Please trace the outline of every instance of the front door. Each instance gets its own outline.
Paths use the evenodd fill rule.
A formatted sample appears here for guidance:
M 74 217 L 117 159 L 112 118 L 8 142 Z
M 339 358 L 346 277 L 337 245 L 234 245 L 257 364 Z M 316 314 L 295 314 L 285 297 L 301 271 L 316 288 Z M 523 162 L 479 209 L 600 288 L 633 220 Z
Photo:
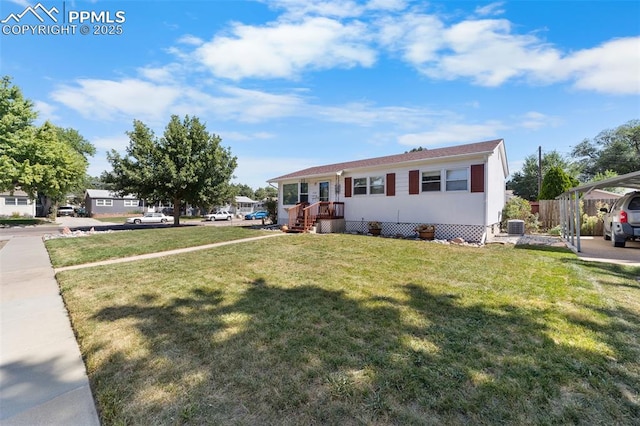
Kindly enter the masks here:
M 319 185 L 319 201 L 325 201 L 325 202 L 329 201 L 329 182 L 320 182 Z

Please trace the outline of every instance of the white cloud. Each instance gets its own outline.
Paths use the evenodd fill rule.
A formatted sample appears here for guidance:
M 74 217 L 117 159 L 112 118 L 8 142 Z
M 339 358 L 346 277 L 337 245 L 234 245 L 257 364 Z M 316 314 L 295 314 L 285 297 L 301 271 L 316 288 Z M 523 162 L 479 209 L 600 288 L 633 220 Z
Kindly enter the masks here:
M 525 77 L 530 74 L 543 73 L 553 68 L 560 56 L 557 50 L 543 43 L 533 35 L 511 35 L 511 22 L 504 20 L 475 20 L 458 23 L 445 30 L 442 35 L 446 49 L 439 51 L 437 60 L 430 63 L 414 63 L 420 70 L 431 77 L 443 79 L 470 78 L 477 84 L 484 86 L 498 86 L 515 77 Z
M 480 16 L 497 15 L 504 14 L 505 10 L 502 8 L 505 2 L 496 2 L 483 6 L 479 6 L 475 8 L 475 13 Z
M 538 112 L 534 111 L 530 111 L 520 117 L 516 117 L 517 126 L 532 130 L 537 130 L 546 127 L 556 127 L 561 124 L 562 121 L 559 117 L 551 116 Z
M 575 87 L 579 89 L 615 94 L 640 94 L 640 37 L 611 40 L 596 47 L 575 52 L 563 59 L 560 65 L 560 77 L 565 71 L 575 77 Z
M 56 107 L 44 101 L 36 100 L 34 103 L 34 108 L 38 113 L 38 120 L 43 122 L 47 120 L 55 121 L 59 118 L 56 114 Z
M 336 67 L 347 68 L 357 66 L 371 66 L 375 60 L 375 51 L 365 43 L 370 37 L 364 24 L 356 22 L 343 24 L 338 21 L 320 17 L 306 19 L 301 23 L 280 22 L 261 27 L 234 24 L 230 35 L 218 35 L 194 51 L 194 58 L 207 66 L 214 75 L 235 80 L 249 77 L 256 78 L 293 78 L 308 69 L 328 69 Z
M 176 87 L 155 84 L 137 79 L 126 79 L 119 81 L 91 79 L 80 79 L 73 85 L 61 85 L 51 95 L 53 99 L 78 112 L 84 117 L 94 119 L 134 118 L 155 120 L 164 118 L 168 109 L 181 95 L 180 89 Z
M 489 121 L 482 124 L 458 124 L 454 123 L 448 124 L 444 123 L 439 125 L 434 129 L 430 131 L 419 133 L 406 134 L 399 137 L 398 141 L 401 145 L 412 146 L 421 146 L 444 145 L 453 143 L 460 144 L 470 142 L 476 142 L 480 140 L 494 138 L 498 137 L 499 131 L 508 128 L 499 121 Z
M 450 80 L 467 78 L 477 85 L 495 87 L 515 79 L 537 84 L 551 84 L 561 82 L 574 82 L 575 88 L 613 94 L 640 94 L 640 36 L 607 41 L 596 47 L 568 53 L 532 34 L 514 34 L 512 23 L 505 19 L 470 19 L 447 25 L 439 16 L 409 12 L 402 15 L 382 18 L 376 22 L 379 43 L 383 48 L 399 52 L 405 61 L 430 78 Z M 495 12 L 502 3 L 494 3 L 479 11 L 484 13 Z
M 187 34 L 178 39 L 177 42 L 181 44 L 191 45 L 195 46 L 199 46 L 203 44 L 204 42 L 205 41 L 200 38 L 189 34 Z

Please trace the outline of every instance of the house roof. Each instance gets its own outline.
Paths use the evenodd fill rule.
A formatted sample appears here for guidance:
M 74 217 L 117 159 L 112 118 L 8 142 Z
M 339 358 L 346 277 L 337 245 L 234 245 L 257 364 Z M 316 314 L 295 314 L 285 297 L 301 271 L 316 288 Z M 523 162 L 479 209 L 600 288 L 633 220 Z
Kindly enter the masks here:
M 19 189 L 14 189 L 16 190 L 10 191 L 0 192 L 0 196 L 4 196 L 13 197 L 17 196 L 24 197 L 29 195 L 26 192 Z
M 423 160 L 436 159 L 442 159 L 467 155 L 491 153 L 504 141 L 501 139 L 488 141 L 434 149 L 430 149 L 387 156 L 332 164 L 312 167 L 270 179 L 269 182 L 277 181 L 287 179 L 323 175 L 334 174 L 341 171 L 403 163 L 409 163 Z M 506 158 L 503 158 L 504 165 L 506 168 Z
M 129 194 L 124 196 L 120 196 L 115 193 L 108 190 L 96 189 L 87 189 L 86 194 L 92 199 L 96 198 L 107 199 L 139 199 L 135 195 Z
M 244 196 L 237 196 L 236 195 L 235 200 L 237 203 L 255 203 L 257 202 L 253 200 L 248 197 Z

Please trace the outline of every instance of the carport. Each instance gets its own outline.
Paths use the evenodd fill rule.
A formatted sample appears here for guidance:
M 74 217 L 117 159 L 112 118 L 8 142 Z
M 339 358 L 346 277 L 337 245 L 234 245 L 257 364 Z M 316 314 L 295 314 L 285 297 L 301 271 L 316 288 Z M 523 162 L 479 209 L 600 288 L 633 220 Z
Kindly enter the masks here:
M 581 219 L 579 203 L 582 196 L 586 195 L 595 189 L 599 189 L 611 187 L 621 187 L 640 190 L 640 171 L 630 173 L 596 182 L 585 184 L 572 188 L 557 197 L 560 201 L 561 230 L 563 238 L 572 249 L 578 252 L 581 251 L 580 233 L 581 223 Z

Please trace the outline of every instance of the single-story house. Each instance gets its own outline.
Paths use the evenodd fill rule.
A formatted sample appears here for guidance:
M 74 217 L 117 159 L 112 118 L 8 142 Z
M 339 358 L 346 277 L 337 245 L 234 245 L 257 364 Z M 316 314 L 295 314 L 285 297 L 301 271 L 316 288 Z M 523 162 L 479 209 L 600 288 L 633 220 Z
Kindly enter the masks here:
M 257 202 L 248 197 L 244 196 L 235 196 L 235 206 L 231 206 L 230 211 L 235 214 L 240 214 L 242 215 L 253 212 Z
M 489 234 L 497 233 L 505 200 L 505 182 L 509 173 L 504 141 L 500 139 L 490 141 L 407 153 L 312 167 L 268 180 L 278 185 L 278 223 L 305 232 L 315 225 L 317 232 L 367 232 L 369 221 L 381 222 L 383 235 L 413 235 L 418 224 L 435 224 L 437 239 L 463 238 L 467 241 L 483 242 Z
M 27 193 L 21 190 L 17 189 L 11 192 L 0 192 L 0 216 L 11 216 L 15 214 L 22 216 L 27 216 L 36 217 L 36 204 L 35 200 L 30 199 Z
M 84 196 L 85 208 L 88 215 L 91 216 L 103 214 L 107 215 L 122 214 L 139 213 L 143 212 L 145 207 L 144 202 L 133 195 L 120 196 L 108 190 L 94 189 L 87 189 Z

